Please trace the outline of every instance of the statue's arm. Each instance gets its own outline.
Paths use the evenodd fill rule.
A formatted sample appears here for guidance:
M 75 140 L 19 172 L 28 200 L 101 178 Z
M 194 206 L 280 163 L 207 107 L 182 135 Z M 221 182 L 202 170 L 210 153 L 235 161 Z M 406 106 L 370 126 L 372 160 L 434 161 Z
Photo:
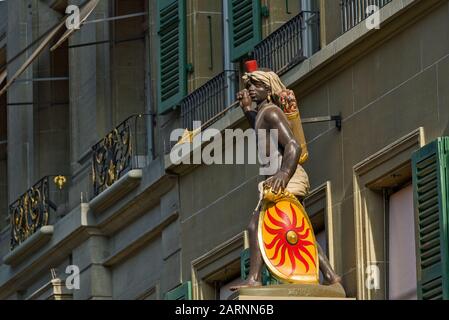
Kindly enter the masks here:
M 245 116 L 249 123 L 251 128 L 255 129 L 255 121 L 257 116 L 257 112 L 249 107 L 247 108 L 242 108 L 243 112 L 244 112 Z
M 237 93 L 237 99 L 240 103 L 240 105 L 245 116 L 249 122 L 251 127 L 251 128 L 255 128 L 255 122 L 257 114 L 257 112 L 256 111 L 252 109 L 252 102 L 251 98 L 247 89 L 243 89 L 243 90 Z
M 279 176 L 285 175 L 287 181 L 279 181 L 281 182 L 281 186 L 285 188 L 291 178 L 295 173 L 301 153 L 301 149 L 294 136 L 288 122 L 287 118 L 282 110 L 274 106 L 270 111 L 266 113 L 265 120 L 269 128 L 278 130 L 278 140 L 279 146 L 283 151 L 283 158 Z

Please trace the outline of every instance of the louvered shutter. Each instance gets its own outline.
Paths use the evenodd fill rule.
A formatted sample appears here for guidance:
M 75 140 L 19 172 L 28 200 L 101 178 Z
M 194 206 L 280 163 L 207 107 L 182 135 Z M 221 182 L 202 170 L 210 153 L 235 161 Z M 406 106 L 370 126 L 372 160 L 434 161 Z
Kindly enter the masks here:
M 166 293 L 165 298 L 165 300 L 192 300 L 192 289 L 191 282 L 189 281 L 184 283 L 176 288 Z
M 246 280 L 248 276 L 250 267 L 250 253 L 249 249 L 246 249 L 241 252 L 240 257 L 241 275 L 242 280 Z
M 241 252 L 241 279 L 246 280 L 249 274 L 250 264 L 250 249 L 246 249 Z M 281 283 L 269 272 L 269 271 L 265 265 L 264 265 L 262 269 L 262 284 L 265 285 L 272 285 Z
M 449 197 L 448 190 L 449 175 L 448 170 L 448 164 L 449 138 L 439 138 L 438 140 L 426 146 L 415 153 L 412 157 L 414 193 L 414 199 L 416 230 L 417 273 L 418 283 L 418 298 L 425 300 L 449 299 L 449 282 L 448 274 L 449 270 L 448 251 L 448 201 Z
M 231 58 L 233 62 L 252 51 L 255 45 L 261 41 L 261 7 L 260 0 L 228 0 L 229 10 L 229 27 Z
M 158 28 L 159 44 L 158 53 L 159 61 L 158 66 L 159 70 L 158 93 L 158 109 L 161 114 L 166 112 L 177 105 L 183 99 L 186 94 L 187 85 L 186 70 L 186 19 L 185 0 L 158 0 Z

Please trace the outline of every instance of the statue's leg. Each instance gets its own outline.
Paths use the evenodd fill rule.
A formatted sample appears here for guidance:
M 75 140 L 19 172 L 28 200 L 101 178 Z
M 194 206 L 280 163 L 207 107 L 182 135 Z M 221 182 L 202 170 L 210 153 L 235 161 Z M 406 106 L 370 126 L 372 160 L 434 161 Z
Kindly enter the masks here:
M 319 266 L 320 270 L 322 273 L 326 282 L 331 285 L 337 283 L 341 283 L 341 277 L 336 274 L 331 265 L 326 255 L 322 249 L 318 242 L 317 243 L 319 259 Z
M 255 283 L 255 285 L 261 285 L 261 273 L 263 265 L 263 261 L 259 246 L 258 239 L 258 233 L 259 211 L 254 212 L 249 224 L 248 229 L 249 236 L 250 254 L 250 269 L 248 277 L 248 281 Z
M 255 286 L 262 286 L 261 277 L 261 273 L 263 265 L 263 261 L 258 242 L 258 237 L 257 233 L 258 231 L 259 211 L 255 211 L 253 214 L 248 227 L 250 251 L 250 270 L 247 279 L 243 282 L 230 288 L 231 291 L 237 290 L 241 288 Z

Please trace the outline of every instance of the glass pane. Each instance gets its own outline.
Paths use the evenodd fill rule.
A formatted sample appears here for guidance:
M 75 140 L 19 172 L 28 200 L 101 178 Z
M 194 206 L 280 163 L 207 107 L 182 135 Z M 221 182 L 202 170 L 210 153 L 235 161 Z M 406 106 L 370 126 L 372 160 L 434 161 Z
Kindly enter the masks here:
M 413 187 L 409 186 L 390 196 L 389 209 L 389 300 L 417 300 L 416 258 L 415 241 L 415 227 L 413 203 Z

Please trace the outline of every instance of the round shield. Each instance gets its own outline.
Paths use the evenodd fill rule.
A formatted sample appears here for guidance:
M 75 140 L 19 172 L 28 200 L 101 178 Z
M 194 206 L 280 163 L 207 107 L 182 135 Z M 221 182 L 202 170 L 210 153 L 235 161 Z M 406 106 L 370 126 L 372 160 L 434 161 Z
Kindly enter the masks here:
M 275 202 L 265 201 L 260 214 L 258 232 L 258 236 L 259 246 L 265 263 L 272 274 L 280 280 L 291 283 L 298 283 L 315 284 L 319 282 L 319 260 L 315 237 L 311 223 L 302 205 L 295 199 L 285 198 Z

